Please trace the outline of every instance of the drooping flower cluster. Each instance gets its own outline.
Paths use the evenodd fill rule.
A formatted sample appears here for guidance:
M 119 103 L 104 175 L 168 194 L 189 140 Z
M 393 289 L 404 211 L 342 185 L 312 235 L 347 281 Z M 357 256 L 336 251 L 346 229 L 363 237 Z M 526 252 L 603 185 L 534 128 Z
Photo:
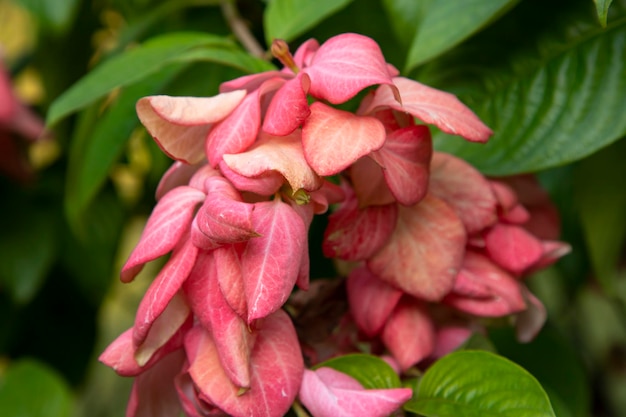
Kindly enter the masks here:
M 134 326 L 112 343 L 100 359 L 122 375 L 136 376 L 127 415 L 175 415 L 182 410 L 188 415 L 283 416 L 297 397 L 315 415 L 387 415 L 411 397 L 411 389 L 366 390 L 354 379 L 331 369 L 305 370 L 300 341 L 290 317 L 282 308 L 295 287 L 309 289 L 308 230 L 314 216 L 339 203 L 330 220 L 323 248 L 329 257 L 359 262 L 346 281 L 350 313 L 344 319 L 354 321 L 364 336 L 380 339 L 391 355 L 388 360 L 402 371 L 454 344 L 435 340 L 445 340 L 445 321 L 432 312 L 437 308 L 455 310 L 476 316 L 518 315 L 522 337 L 530 337 L 541 321 L 527 307 L 541 305 L 518 280 L 526 271 L 550 263 L 566 249 L 561 243 L 536 237 L 523 227 L 534 217 L 517 199 L 516 185 L 489 180 L 458 158 L 434 152 L 427 123 L 471 141 L 485 142 L 492 132 L 454 96 L 401 77 L 385 60 L 376 42 L 364 36 L 344 33 L 320 45 L 311 39 L 291 55 L 283 41 L 275 42 L 271 50 L 286 68 L 240 78 L 222 84 L 219 95 L 208 98 L 154 96 L 141 99 L 137 105 L 138 117 L 165 153 L 177 160 L 158 185 L 157 204 L 136 247 L 122 270 L 122 280 L 129 283 L 147 262 L 170 253 L 170 258 L 152 283 L 139 306 Z M 371 86 L 355 114 L 335 108 Z M 466 336 L 472 320 L 458 319 L 448 322 Z M 311 360 L 343 353 L 344 344 Z M 342 179 L 339 186 L 328 180 L 330 175 Z

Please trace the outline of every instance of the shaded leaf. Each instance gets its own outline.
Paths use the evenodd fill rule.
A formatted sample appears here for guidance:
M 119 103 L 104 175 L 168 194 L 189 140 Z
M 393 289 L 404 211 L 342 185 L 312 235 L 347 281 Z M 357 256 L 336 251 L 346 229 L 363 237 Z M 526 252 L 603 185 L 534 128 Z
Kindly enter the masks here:
M 17 0 L 17 3 L 24 7 L 36 18 L 38 22 L 43 28 L 53 32 L 60 33 L 65 32 L 71 25 L 82 0 L 62 0 L 53 2 L 45 0 Z
M 5 416 L 52 417 L 70 417 L 72 410 L 72 401 L 71 392 L 66 382 L 53 370 L 42 363 L 31 360 L 21 360 L 10 365 L 0 381 L 0 409 Z
M 418 1 L 412 0 L 383 0 L 382 4 L 388 16 L 388 22 L 400 43 L 408 48 L 411 44 L 416 32 L 419 27 L 415 22 L 421 22 L 431 6 L 434 0 L 422 0 Z
M 270 45 L 274 39 L 282 39 L 286 41 L 292 40 L 297 36 L 314 26 L 326 17 L 336 12 L 349 4 L 353 0 L 272 0 L 268 5 L 264 15 L 265 38 L 268 45 Z
M 586 159 L 576 166 L 574 173 L 575 182 L 574 199 L 585 236 L 586 244 L 596 277 L 607 293 L 614 294 L 616 289 L 615 273 L 622 251 L 626 234 L 626 195 L 623 191 L 623 180 L 626 176 L 626 167 L 623 163 L 623 157 L 626 151 L 626 140 L 623 139 L 614 145 Z
M 3 232 L 0 241 L 0 291 L 5 290 L 10 294 L 14 302 L 21 304 L 28 303 L 36 294 L 43 283 L 55 257 L 57 232 L 56 226 L 48 213 L 30 209 L 21 206 L 21 210 L 26 211 L 10 217 L 10 221 L 3 221 L 0 226 Z
M 417 28 L 410 47 L 405 66 L 405 71 L 410 71 L 418 65 L 431 59 L 451 48 L 482 28 L 517 2 L 518 0 L 449 0 L 445 1 L 433 1 L 426 6 L 426 10 L 415 9 L 419 17 L 412 22 Z
M 612 2 L 612 0 L 593 0 L 596 6 L 597 13 L 599 21 L 603 28 L 607 26 L 607 22 L 608 10 Z
M 417 413 L 427 417 L 487 416 L 530 417 L 555 416 L 546 393 L 534 377 L 522 368 L 507 359 L 485 351 L 458 351 L 438 360 L 424 375 L 420 381 L 414 398 L 405 405 L 405 410 Z
M 376 356 L 364 354 L 349 354 L 330 359 L 314 366 L 313 369 L 318 369 L 322 367 L 329 367 L 349 375 L 356 379 L 365 389 L 375 389 L 398 388 L 402 386 L 399 378 L 395 371 L 383 360 Z

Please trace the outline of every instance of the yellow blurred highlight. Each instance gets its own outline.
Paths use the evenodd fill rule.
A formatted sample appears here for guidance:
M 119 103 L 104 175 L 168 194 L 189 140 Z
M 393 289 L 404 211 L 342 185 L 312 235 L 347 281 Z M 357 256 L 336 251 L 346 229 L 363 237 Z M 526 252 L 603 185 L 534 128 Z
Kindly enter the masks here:
M 128 142 L 127 149 L 127 156 L 128 164 L 118 164 L 113 167 L 110 175 L 113 183 L 120 198 L 126 203 L 133 206 L 142 196 L 144 180 L 151 167 L 152 163 L 151 157 L 146 142 L 146 136 L 143 129 L 136 129 L 132 134 Z
M 4 55 L 3 60 L 10 62 L 17 58 L 26 51 L 33 49 L 36 37 L 36 29 L 34 20 L 26 10 L 14 2 L 9 0 L 0 0 L 0 57 Z
M 31 144 L 28 149 L 28 158 L 31 165 L 37 171 L 41 170 L 49 166 L 61 156 L 61 146 L 54 140 L 48 140 L 44 139 L 44 140 L 37 141 Z
M 24 103 L 28 105 L 40 104 L 45 97 L 45 93 L 40 74 L 37 70 L 31 67 L 27 67 L 17 75 L 17 76 L 13 81 L 14 90 L 18 98 Z
M 112 10 L 106 10 L 101 13 L 100 19 L 104 27 L 104 28 L 95 32 L 92 37 L 92 45 L 94 46 L 95 52 L 91 58 L 89 63 L 90 67 L 96 65 L 100 60 L 106 54 L 116 48 L 119 42 L 119 33 L 126 24 L 126 23 L 123 17 L 119 12 Z

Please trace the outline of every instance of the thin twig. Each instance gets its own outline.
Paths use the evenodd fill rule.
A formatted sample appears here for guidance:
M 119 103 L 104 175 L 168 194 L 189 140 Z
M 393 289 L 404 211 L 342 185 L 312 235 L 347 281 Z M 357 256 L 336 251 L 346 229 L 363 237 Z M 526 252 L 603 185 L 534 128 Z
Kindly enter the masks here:
M 297 400 L 292 404 L 292 409 L 298 417 L 311 417 Z
M 221 6 L 222 12 L 226 20 L 234 34 L 248 52 L 257 57 L 265 59 L 267 55 L 264 50 L 254 36 L 253 36 L 248 27 L 241 18 L 234 4 L 234 0 L 221 0 Z

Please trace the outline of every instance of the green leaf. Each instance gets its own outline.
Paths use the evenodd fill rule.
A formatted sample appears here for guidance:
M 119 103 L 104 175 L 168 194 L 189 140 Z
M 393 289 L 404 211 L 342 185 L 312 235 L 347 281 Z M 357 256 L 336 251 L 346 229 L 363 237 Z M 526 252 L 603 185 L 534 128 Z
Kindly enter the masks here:
M 603 28 L 607 26 L 607 21 L 608 11 L 610 6 L 612 2 L 612 0 L 594 0 L 596 7 L 598 19 Z
M 82 0 L 58 0 L 54 1 L 44 0 L 17 0 L 17 2 L 31 13 L 42 27 L 53 32 L 60 33 L 65 32 L 70 26 L 75 16 L 81 1 Z
M 426 10 L 416 9 L 418 18 L 411 21 L 417 28 L 412 40 L 405 67 L 405 72 L 409 72 L 418 65 L 431 59 L 451 48 L 481 29 L 519 1 L 517 0 L 448 0 L 429 2 Z
M 479 332 L 475 332 L 458 348 L 461 350 L 481 350 L 488 351 L 493 353 L 497 353 L 497 350 L 489 338 Z
M 547 8 L 543 14 L 537 14 L 534 5 L 524 2 L 516 10 L 515 16 L 508 16 L 469 44 L 465 44 L 447 59 L 443 59 L 422 72 L 426 82 L 456 92 L 495 133 L 487 145 L 479 145 L 437 134 L 437 148 L 464 158 L 484 172 L 491 175 L 506 175 L 535 171 L 568 163 L 582 158 L 626 135 L 625 100 L 626 90 L 626 6 L 614 11 L 616 16 L 605 30 L 598 27 L 593 16 L 586 8 L 578 9 Z M 534 32 L 527 33 L 521 29 L 532 27 Z
M 113 282 L 111 278 L 118 275 L 119 264 L 114 261 L 119 253 L 120 236 L 126 220 L 127 213 L 118 196 L 110 189 L 106 189 L 97 195 L 81 214 L 79 234 L 68 231 L 64 234 L 61 244 L 60 259 L 64 269 L 70 273 L 64 278 L 73 280 L 71 284 L 82 296 L 83 302 L 87 301 L 94 307 L 100 306 L 104 297 L 108 294 L 108 289 Z
M 590 387 L 582 361 L 578 351 L 573 348 L 572 343 L 551 326 L 546 326 L 531 343 L 517 343 L 514 330 L 510 328 L 490 331 L 490 336 L 500 353 L 526 369 L 542 384 L 550 398 L 557 416 L 562 417 L 570 416 L 577 417 L 587 417 L 590 412 Z
M 314 369 L 322 367 L 329 367 L 349 375 L 356 379 L 365 389 L 378 389 L 397 388 L 401 387 L 401 383 L 397 374 L 385 361 L 375 356 L 363 354 L 351 354 L 334 358 L 321 363 L 315 366 Z
M 0 383 L 0 408 L 3 416 L 12 417 L 67 417 L 71 415 L 72 409 L 72 399 L 70 390 L 65 381 L 53 370 L 42 363 L 32 360 L 21 360 L 10 365 Z
M 32 209 L 21 204 L 12 210 L 20 209 L 20 211 L 3 218 L 1 223 L 2 235 L 0 243 L 0 287 L 6 288 L 15 302 L 19 304 L 26 304 L 34 297 L 43 284 L 49 269 L 54 261 L 56 250 L 56 228 L 50 213 L 40 210 Z
M 428 417 L 494 417 L 498 416 L 517 417 L 555 417 L 546 393 L 534 377 L 522 368 L 507 359 L 485 351 L 459 351 L 444 357 L 435 363 L 424 375 L 412 400 L 405 404 L 404 409 Z
M 187 62 L 206 61 L 229 66 L 238 69 L 247 73 L 254 73 L 275 70 L 275 66 L 269 62 L 253 56 L 246 52 L 239 50 L 232 49 L 232 50 L 216 48 L 198 48 L 186 52 L 173 60 L 177 62 Z
M 93 199 L 109 174 L 111 166 L 117 161 L 123 150 L 131 133 L 140 123 L 135 114 L 135 103 L 141 97 L 158 92 L 181 71 L 182 65 L 173 65 L 147 77 L 137 83 L 122 90 L 119 96 L 106 112 L 94 122 L 93 130 L 86 136 L 81 131 L 72 139 L 67 180 L 67 191 L 65 199 L 65 207 L 69 218 L 74 222 L 80 221 L 81 214 Z
M 164 68 L 177 58 L 193 48 L 204 46 L 227 48 L 233 47 L 233 43 L 219 36 L 201 33 L 173 33 L 154 38 L 146 42 L 141 46 L 123 53 L 104 62 L 80 80 L 52 103 L 47 118 L 47 126 L 53 125 L 66 116 L 92 103 L 117 88 L 132 84 Z
M 419 27 L 415 22 L 422 22 L 429 9 L 434 1 L 432 0 L 423 0 L 419 1 L 411 0 L 383 0 L 382 4 L 388 17 L 388 23 L 392 28 L 397 39 L 407 48 L 411 45 L 413 39 Z
M 587 249 L 591 259 L 595 275 L 605 291 L 609 294 L 615 294 L 615 275 L 624 245 L 626 234 L 626 193 L 624 193 L 624 180 L 626 176 L 626 164 L 624 164 L 624 155 L 626 155 L 626 140 L 623 139 L 613 145 L 582 161 L 575 168 L 575 182 L 574 199 L 585 236 Z
M 349 4 L 353 0 L 272 0 L 268 5 L 264 15 L 265 38 L 268 45 L 270 45 L 274 39 L 282 39 L 286 41 L 290 41 L 314 26 L 328 16 L 333 14 Z

